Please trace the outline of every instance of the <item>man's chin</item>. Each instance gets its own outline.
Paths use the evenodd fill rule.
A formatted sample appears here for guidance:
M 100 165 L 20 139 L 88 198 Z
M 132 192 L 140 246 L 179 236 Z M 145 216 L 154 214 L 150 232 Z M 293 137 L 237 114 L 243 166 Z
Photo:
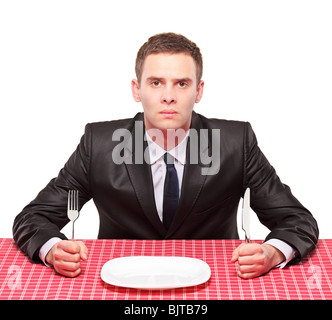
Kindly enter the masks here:
M 153 129 L 164 131 L 171 130 L 177 130 L 181 128 L 182 128 L 181 123 L 178 122 L 173 119 L 164 119 L 164 120 L 156 122 L 153 125 Z

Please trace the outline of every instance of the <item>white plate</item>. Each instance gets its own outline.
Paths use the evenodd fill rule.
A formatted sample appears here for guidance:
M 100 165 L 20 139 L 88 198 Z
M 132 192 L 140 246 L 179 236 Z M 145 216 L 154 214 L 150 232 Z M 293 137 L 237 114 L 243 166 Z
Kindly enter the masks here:
M 122 287 L 126 287 L 140 289 L 148 289 L 152 290 L 163 289 L 167 289 L 192 286 L 201 284 L 209 280 L 211 273 L 209 265 L 205 262 L 201 260 L 193 258 L 183 257 L 153 256 L 129 256 L 127 257 L 117 258 L 110 260 L 103 265 L 101 272 L 101 276 L 102 280 L 109 284 Z

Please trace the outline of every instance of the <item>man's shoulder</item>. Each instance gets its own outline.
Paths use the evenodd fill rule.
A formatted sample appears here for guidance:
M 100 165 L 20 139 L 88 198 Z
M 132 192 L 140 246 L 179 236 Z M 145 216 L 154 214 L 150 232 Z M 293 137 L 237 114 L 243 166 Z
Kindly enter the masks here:
M 194 117 L 197 117 L 201 123 L 203 128 L 214 129 L 219 129 L 221 130 L 234 132 L 235 131 L 243 131 L 249 124 L 249 123 L 245 121 L 233 120 L 217 118 L 208 118 L 200 114 L 196 113 L 195 112 Z
M 86 127 L 91 131 L 94 133 L 105 133 L 107 134 L 113 132 L 118 129 L 126 129 L 131 131 L 135 124 L 135 121 L 143 121 L 143 113 L 138 113 L 132 118 L 127 118 L 114 120 L 104 121 L 94 122 L 88 123 Z

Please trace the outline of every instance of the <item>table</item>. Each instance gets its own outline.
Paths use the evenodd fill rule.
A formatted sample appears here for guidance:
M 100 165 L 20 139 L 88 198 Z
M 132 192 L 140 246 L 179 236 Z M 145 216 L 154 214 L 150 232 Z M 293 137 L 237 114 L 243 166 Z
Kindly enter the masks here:
M 317 248 L 299 264 L 281 269 L 274 269 L 262 277 L 248 280 L 243 280 L 236 275 L 236 265 L 230 262 L 232 251 L 242 242 L 238 240 L 83 240 L 88 248 L 89 252 L 88 261 L 82 263 L 82 272 L 77 278 L 67 278 L 59 275 L 53 269 L 40 264 L 33 264 L 19 250 L 12 239 L 4 238 L 0 240 L 0 300 L 43 300 L 47 299 L 58 300 L 223 300 L 332 300 L 332 239 L 319 240 Z M 211 269 L 211 277 L 209 281 L 203 284 L 192 287 L 167 290 L 142 290 L 116 287 L 103 282 L 100 277 L 100 272 L 104 263 L 113 258 L 133 255 L 158 255 L 194 257 L 206 261 Z

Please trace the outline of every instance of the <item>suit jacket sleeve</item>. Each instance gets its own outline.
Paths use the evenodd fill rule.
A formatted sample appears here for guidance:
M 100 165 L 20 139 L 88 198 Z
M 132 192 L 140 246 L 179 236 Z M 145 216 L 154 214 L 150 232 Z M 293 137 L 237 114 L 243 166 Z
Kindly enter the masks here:
M 13 226 L 13 236 L 16 243 L 21 250 L 34 262 L 40 262 L 38 255 L 41 246 L 52 237 L 67 238 L 60 231 L 69 221 L 67 217 L 67 207 L 68 189 L 79 190 L 79 204 L 81 208 L 91 197 L 89 186 L 89 168 L 90 146 L 91 135 L 89 125 L 87 125 L 85 132 L 77 148 L 63 168 L 59 173 L 57 178 L 52 179 L 33 201 L 24 208 L 20 214 L 15 218 Z
M 281 182 L 275 171 L 257 145 L 257 141 L 254 132 L 248 122 L 246 133 L 244 158 L 245 156 L 245 163 L 244 186 L 251 188 L 251 207 L 256 213 L 261 223 L 271 230 L 266 239 L 267 240 L 274 238 L 279 239 L 287 243 L 297 250 L 299 255 L 293 262 L 297 261 L 303 257 L 313 249 L 314 249 L 318 239 L 318 227 L 316 222 L 312 215 L 293 195 L 289 187 Z

